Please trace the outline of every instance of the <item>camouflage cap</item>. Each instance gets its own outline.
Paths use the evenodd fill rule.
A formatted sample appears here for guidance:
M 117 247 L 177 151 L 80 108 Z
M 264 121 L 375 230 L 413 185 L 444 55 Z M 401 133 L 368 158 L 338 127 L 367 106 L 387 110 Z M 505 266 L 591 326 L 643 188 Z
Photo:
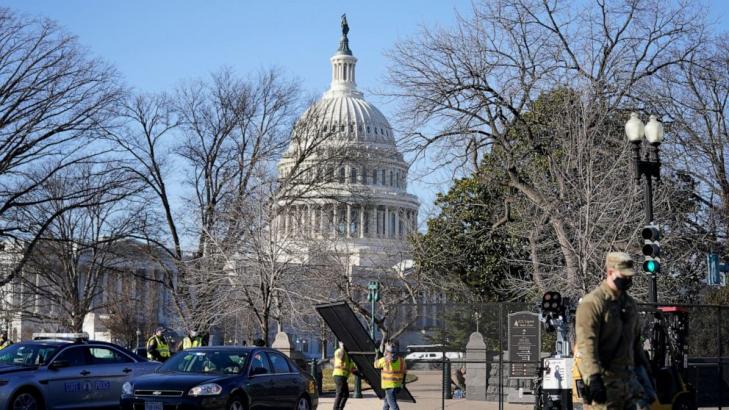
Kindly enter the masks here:
M 606 265 L 607 269 L 614 269 L 620 271 L 622 275 L 630 277 L 635 275 L 634 266 L 633 260 L 629 254 L 624 252 L 609 252 L 606 257 Z

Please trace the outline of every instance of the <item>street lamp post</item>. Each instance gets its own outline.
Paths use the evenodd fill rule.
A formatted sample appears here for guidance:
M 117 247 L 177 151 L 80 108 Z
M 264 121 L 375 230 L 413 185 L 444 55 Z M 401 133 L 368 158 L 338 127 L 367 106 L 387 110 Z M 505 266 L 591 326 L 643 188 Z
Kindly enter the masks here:
M 368 299 L 371 303 L 371 320 L 370 326 L 371 336 L 374 342 L 376 338 L 376 322 L 375 324 L 376 303 L 380 300 L 379 291 L 379 287 L 380 285 L 378 281 L 370 281 L 368 285 Z
M 376 314 L 376 303 L 380 300 L 379 291 L 380 286 L 379 281 L 370 281 L 368 285 L 368 296 L 367 298 L 371 305 L 370 333 L 374 342 L 376 338 L 376 324 L 375 320 Z M 355 377 L 355 389 L 353 397 L 356 398 L 362 398 L 361 387 L 361 378 L 358 373 Z
M 141 332 L 139 328 L 137 328 L 135 333 L 136 335 L 136 347 L 137 351 L 139 349 L 139 345 Z
M 662 141 L 664 134 L 663 126 L 657 119 L 656 115 L 651 115 L 648 124 L 644 125 L 636 113 L 631 113 L 630 119 L 625 125 L 625 132 L 628 139 L 632 144 L 635 176 L 636 182 L 640 184 L 641 176 L 645 176 L 646 183 L 645 196 L 645 221 L 647 225 L 653 224 L 653 178 L 660 184 L 660 169 L 661 165 L 659 153 L 659 147 Z M 655 272 L 650 272 L 650 281 L 649 298 L 651 303 L 657 303 L 657 276 Z M 648 148 L 641 159 L 641 148 L 644 136 L 648 143 Z

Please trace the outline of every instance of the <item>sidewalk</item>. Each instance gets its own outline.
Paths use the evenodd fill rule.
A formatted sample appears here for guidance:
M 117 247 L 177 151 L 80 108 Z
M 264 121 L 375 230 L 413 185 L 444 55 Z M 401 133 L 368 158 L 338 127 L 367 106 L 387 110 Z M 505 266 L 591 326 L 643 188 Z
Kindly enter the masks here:
M 499 403 L 488 401 L 472 401 L 464 399 L 453 399 L 444 401 L 444 408 L 441 396 L 441 387 L 442 375 L 440 371 L 416 371 L 411 373 L 418 375 L 418 380 L 408 385 L 408 389 L 416 399 L 417 403 L 398 403 L 400 408 L 404 410 L 439 410 L 443 408 L 450 410 L 499 410 Z M 382 409 L 382 401 L 378 399 L 372 390 L 365 390 L 362 399 L 352 399 L 351 394 L 346 406 L 346 410 L 371 410 Z M 333 408 L 334 396 L 320 398 L 318 409 L 323 410 L 328 410 Z M 503 404 L 503 409 L 510 410 L 533 410 L 534 405 L 513 404 L 507 402 Z M 701 408 L 701 410 L 712 410 L 718 408 Z
M 408 389 L 416 399 L 417 403 L 411 403 L 399 402 L 399 407 L 404 410 L 410 409 L 415 410 L 438 410 L 443 408 L 441 389 L 442 373 L 438 371 L 420 371 L 411 373 L 418 375 L 418 380 L 408 385 Z M 454 410 L 499 410 L 499 402 L 473 401 L 462 399 L 444 400 L 445 409 Z M 382 401 L 377 398 L 372 390 L 363 391 L 363 399 L 354 399 L 350 397 L 346 405 L 346 410 L 362 410 L 381 409 Z M 328 410 L 333 407 L 334 397 L 324 397 L 319 400 L 319 409 Z M 533 405 L 521 405 L 504 403 L 504 409 L 522 410 L 533 409 Z

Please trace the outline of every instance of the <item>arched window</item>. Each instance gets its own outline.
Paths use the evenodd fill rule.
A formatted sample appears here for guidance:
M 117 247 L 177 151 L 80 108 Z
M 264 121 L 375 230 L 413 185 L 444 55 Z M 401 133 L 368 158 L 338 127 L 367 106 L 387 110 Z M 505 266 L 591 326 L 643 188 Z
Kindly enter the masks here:
M 341 167 L 339 170 L 339 178 L 338 182 L 341 183 L 345 183 L 346 179 L 346 171 L 345 167 Z
M 370 220 L 370 214 L 369 209 L 365 208 L 363 210 L 364 214 L 363 217 L 364 223 L 362 227 L 363 232 L 364 236 L 369 236 L 370 232 L 369 228 Z
M 350 220 L 349 233 L 351 237 L 358 237 L 359 235 L 360 212 L 359 208 L 352 207 L 350 210 Z
M 350 183 L 352 184 L 356 184 L 357 182 L 357 169 L 353 167 L 350 170 Z
M 396 230 L 396 215 L 394 212 L 390 212 L 390 229 L 391 237 L 395 237 L 397 235 Z
M 341 237 L 345 235 L 346 229 L 346 214 L 347 210 L 346 206 L 339 206 L 337 214 L 338 214 L 337 229 L 337 235 Z

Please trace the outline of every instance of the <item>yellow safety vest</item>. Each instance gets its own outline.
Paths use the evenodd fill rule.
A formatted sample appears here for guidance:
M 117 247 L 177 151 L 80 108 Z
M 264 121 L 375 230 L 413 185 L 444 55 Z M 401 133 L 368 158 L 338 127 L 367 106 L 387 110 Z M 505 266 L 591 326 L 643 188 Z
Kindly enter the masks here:
M 198 336 L 194 337 L 196 338 L 191 338 L 188 336 L 183 339 L 183 350 L 186 350 L 193 347 L 197 347 L 202 346 L 202 337 Z
M 170 349 L 168 345 L 164 343 L 163 339 L 158 337 L 155 335 L 148 340 L 147 345 L 148 349 L 147 356 L 149 359 L 154 360 L 154 358 L 149 351 L 149 347 L 152 341 L 154 340 L 157 346 L 157 350 L 162 358 L 170 358 Z
M 403 359 L 398 358 L 389 362 L 384 358 L 380 358 L 376 363 L 376 368 L 381 369 L 381 387 L 384 389 L 389 389 L 401 387 L 403 383 L 405 372 L 405 364 Z
M 1 344 L 0 345 L 0 350 L 1 350 L 13 344 L 13 342 L 9 340 L 7 340 Z
M 353 367 L 353 364 L 351 360 L 348 356 L 347 352 L 340 349 L 336 349 L 334 357 L 334 370 L 332 374 L 334 376 L 339 376 L 348 377 Z M 340 352 L 342 353 L 342 359 L 339 358 Z

